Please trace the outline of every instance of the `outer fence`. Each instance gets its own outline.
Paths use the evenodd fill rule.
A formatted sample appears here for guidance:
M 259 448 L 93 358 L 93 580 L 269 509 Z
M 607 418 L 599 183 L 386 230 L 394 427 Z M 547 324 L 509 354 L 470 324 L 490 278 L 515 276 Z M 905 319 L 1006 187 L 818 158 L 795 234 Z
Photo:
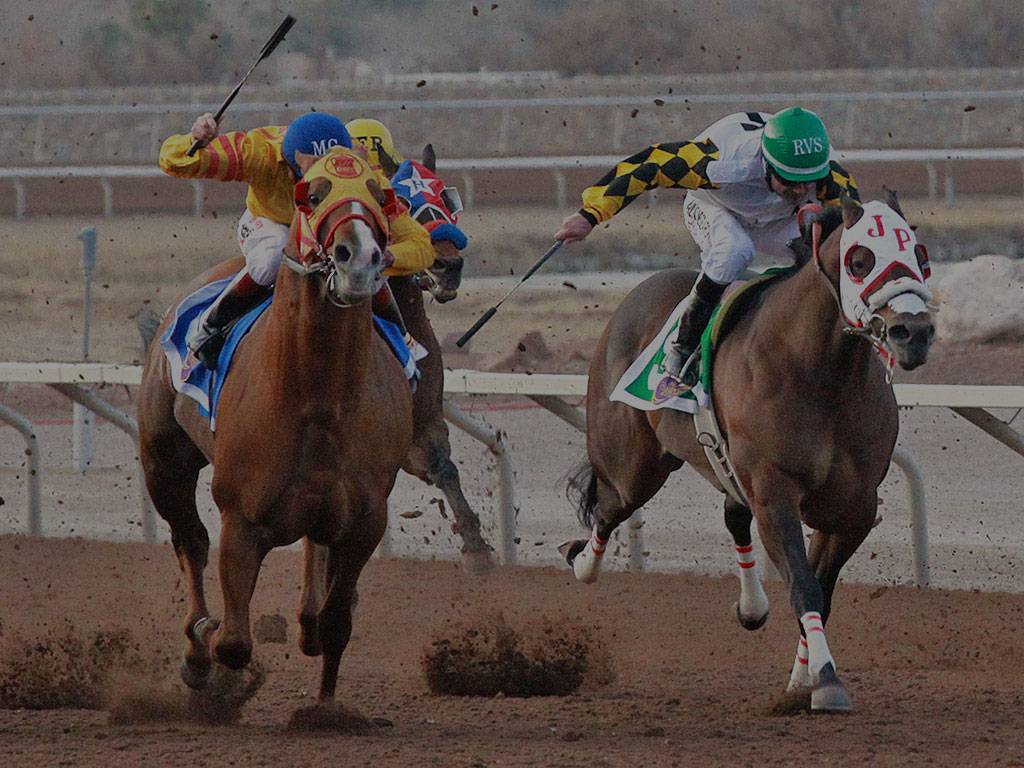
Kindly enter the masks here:
M 137 385 L 141 379 L 141 367 L 94 363 L 0 363 L 0 386 L 9 383 L 45 384 L 106 418 L 137 441 L 137 424 L 131 416 L 119 412 L 85 387 L 91 384 Z M 985 409 L 990 408 L 1024 408 L 1024 386 L 895 385 L 897 401 L 903 407 L 948 407 L 1024 457 L 1024 436 Z M 585 430 L 585 414 L 561 398 L 586 396 L 587 376 L 556 374 L 507 374 L 460 370 L 447 370 L 444 389 L 448 394 L 511 395 L 528 397 L 579 430 Z M 497 522 L 499 554 L 505 564 L 516 562 L 515 499 L 510 451 L 501 432 L 446 402 L 445 414 L 450 422 L 486 445 L 499 462 L 499 518 Z M 912 514 L 916 582 L 925 586 L 929 582 L 927 520 L 922 472 L 908 452 L 898 447 L 892 459 L 907 475 Z M 30 459 L 28 529 L 31 534 L 41 531 L 40 485 L 42 469 L 32 423 L 0 404 L 0 419 L 16 427 L 26 439 Z M 643 563 L 639 512 L 627 530 L 631 563 L 639 570 Z M 155 519 L 139 477 L 144 536 L 150 541 L 155 537 Z
M 555 184 L 555 204 L 561 209 L 567 205 L 569 194 L 566 171 L 580 169 L 606 169 L 614 166 L 622 158 L 617 155 L 588 155 L 584 156 L 548 156 L 493 158 L 454 158 L 438 160 L 439 171 L 461 173 L 463 197 L 471 208 L 475 202 L 473 174 L 495 171 L 546 171 L 552 174 Z M 927 174 L 929 198 L 936 198 L 940 194 L 939 167 L 954 162 L 985 161 L 1020 163 L 1021 191 L 1024 195 L 1024 148 L 980 148 L 946 149 L 926 148 L 922 149 L 861 149 L 841 151 L 836 154 L 839 160 L 848 164 L 894 162 L 924 163 Z M 114 213 L 113 180 L 167 178 L 156 166 L 42 166 L 0 167 L 0 180 L 12 183 L 15 194 L 15 218 L 22 219 L 30 209 L 25 181 L 33 179 L 82 179 L 95 180 L 102 190 L 104 215 L 110 218 Z M 194 214 L 201 215 L 204 209 L 204 181 L 192 180 Z M 953 178 L 948 172 L 943 176 L 942 193 L 948 204 L 956 199 Z

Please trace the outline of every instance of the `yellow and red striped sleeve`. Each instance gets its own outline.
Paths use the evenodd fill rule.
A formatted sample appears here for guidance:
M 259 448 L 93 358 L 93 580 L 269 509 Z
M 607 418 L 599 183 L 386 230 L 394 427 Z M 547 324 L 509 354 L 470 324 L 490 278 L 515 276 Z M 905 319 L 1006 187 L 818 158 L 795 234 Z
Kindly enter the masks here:
M 200 148 L 191 158 L 186 153 L 194 139 L 188 134 L 173 135 L 164 141 L 160 151 L 159 162 L 160 168 L 169 175 L 181 178 L 198 178 L 225 181 L 244 181 L 251 182 L 261 176 L 274 173 L 280 160 L 279 153 L 274 151 L 275 140 L 278 144 L 280 139 L 276 128 L 258 128 L 247 133 L 242 131 L 227 132 L 216 137 L 207 146 Z

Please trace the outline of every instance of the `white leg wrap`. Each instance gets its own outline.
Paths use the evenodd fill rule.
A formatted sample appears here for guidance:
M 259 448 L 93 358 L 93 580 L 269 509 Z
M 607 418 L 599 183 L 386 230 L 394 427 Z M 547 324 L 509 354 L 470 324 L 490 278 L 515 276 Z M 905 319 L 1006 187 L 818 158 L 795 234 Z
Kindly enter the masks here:
M 608 542 L 599 538 L 596 525 L 590 538 L 583 550 L 573 559 L 573 568 L 574 574 L 579 581 L 586 583 L 593 583 L 597 579 L 607 543 Z
M 742 618 L 752 620 L 761 619 L 769 610 L 769 603 L 756 568 L 756 562 L 753 552 L 753 544 L 743 546 L 736 546 L 737 564 L 739 572 L 740 587 L 739 611 Z
M 798 642 L 797 651 L 787 690 L 791 691 L 812 686 L 809 668 L 809 663 L 808 659 L 809 655 L 807 641 L 801 636 Z
M 808 645 L 808 665 L 812 680 L 816 680 L 819 672 L 826 664 L 832 663 L 835 668 L 834 660 L 830 652 L 824 631 L 821 616 L 818 612 L 808 612 L 799 617 Z

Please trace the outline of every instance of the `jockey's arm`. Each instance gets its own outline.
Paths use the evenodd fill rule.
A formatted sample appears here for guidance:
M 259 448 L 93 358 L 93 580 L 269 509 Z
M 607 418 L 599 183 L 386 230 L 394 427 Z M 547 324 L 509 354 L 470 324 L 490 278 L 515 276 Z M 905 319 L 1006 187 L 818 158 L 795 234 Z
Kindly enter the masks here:
M 841 196 L 844 192 L 855 200 L 860 201 L 859 191 L 855 182 L 850 174 L 840 165 L 834 161 L 830 161 L 830 172 L 828 176 L 817 184 L 817 199 L 824 205 L 841 205 Z
M 389 249 L 394 257 L 394 263 L 383 272 L 388 276 L 410 275 L 423 271 L 433 263 L 436 257 L 434 248 L 427 230 L 410 216 L 406 210 L 391 221 L 391 242 Z
M 221 181 L 244 181 L 251 182 L 262 173 L 272 173 L 281 160 L 271 149 L 272 129 L 257 129 L 248 133 L 241 131 L 228 132 L 215 137 L 206 145 L 199 148 L 191 158 L 186 154 L 195 139 L 191 134 L 172 135 L 163 142 L 159 157 L 159 166 L 165 173 L 179 178 L 210 179 Z
M 593 225 L 609 220 L 644 192 L 658 187 L 692 189 L 717 188 L 707 175 L 707 164 L 720 156 L 719 150 L 711 140 L 655 144 L 621 161 L 594 185 L 584 190 L 579 214 Z

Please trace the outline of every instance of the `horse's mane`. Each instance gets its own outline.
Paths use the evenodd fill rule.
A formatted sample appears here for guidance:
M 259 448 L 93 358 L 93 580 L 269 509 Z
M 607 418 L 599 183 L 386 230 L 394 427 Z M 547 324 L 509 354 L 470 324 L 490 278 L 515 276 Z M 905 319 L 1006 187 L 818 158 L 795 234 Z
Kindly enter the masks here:
M 797 267 L 803 267 L 813 256 L 813 234 L 812 227 L 806 226 L 802 232 L 800 237 L 789 242 L 789 248 L 793 253 Z M 824 243 L 827 239 L 843 222 L 841 206 L 827 206 L 822 213 L 818 215 L 816 220 L 821 224 L 820 242 Z

